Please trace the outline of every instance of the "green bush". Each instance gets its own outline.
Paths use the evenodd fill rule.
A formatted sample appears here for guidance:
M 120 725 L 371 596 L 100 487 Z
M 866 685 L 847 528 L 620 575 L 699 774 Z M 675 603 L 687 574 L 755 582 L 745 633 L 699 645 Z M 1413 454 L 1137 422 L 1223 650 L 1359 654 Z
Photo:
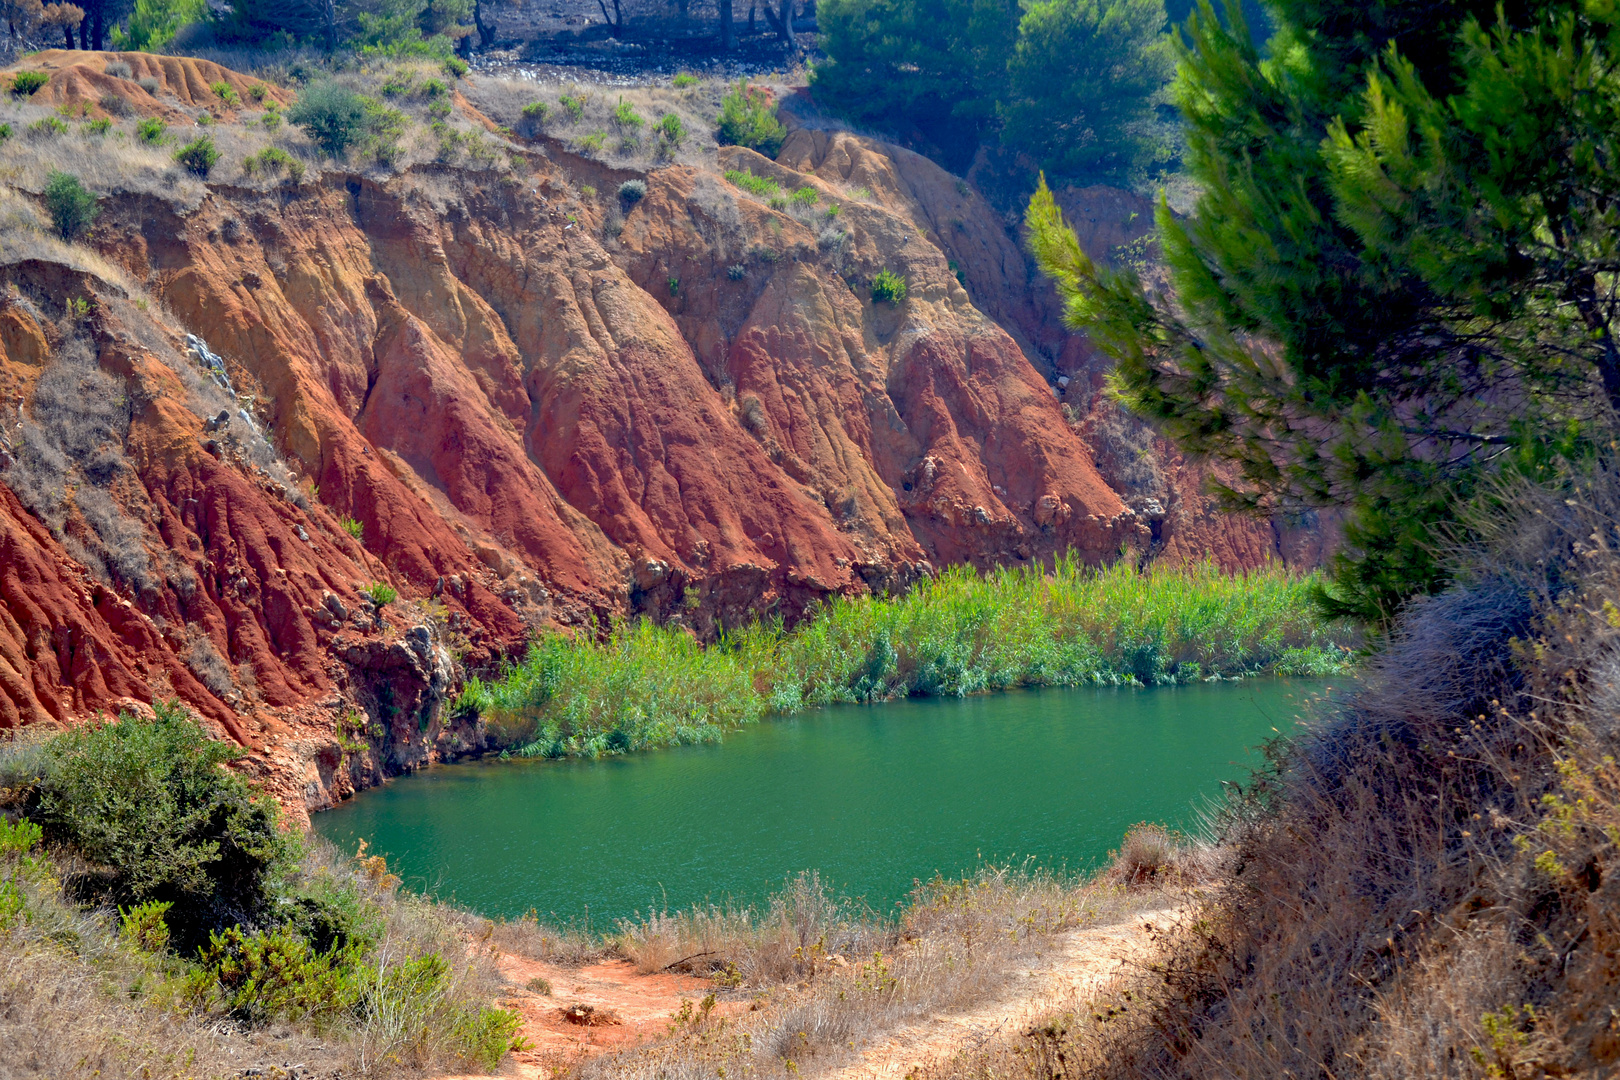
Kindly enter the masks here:
M 282 829 L 277 805 L 224 765 L 240 756 L 240 751 L 209 738 L 177 702 L 159 702 L 151 722 L 127 715 L 114 722 L 76 728 L 53 739 L 45 749 L 33 812 L 53 842 L 70 846 L 100 871 L 85 885 L 119 902 L 142 904 L 154 901 L 172 903 L 165 919 L 182 948 L 199 946 L 211 930 L 260 919 L 271 905 L 270 887 L 298 849 L 297 841 Z
M 45 191 L 45 201 L 58 235 L 64 240 L 72 241 L 90 228 L 99 213 L 99 208 L 95 194 L 86 189 L 77 177 L 61 171 L 53 171 L 48 176 Z
M 360 141 L 366 134 L 367 117 L 364 97 L 337 82 L 325 81 L 309 86 L 301 92 L 296 102 L 285 114 L 289 122 L 302 128 L 308 136 L 321 150 L 334 158 L 341 158 L 350 146 Z
M 152 145 L 157 145 L 163 142 L 167 128 L 163 121 L 156 118 L 147 118 L 137 122 L 136 134 L 139 141 Z
M 378 581 L 372 583 L 366 594 L 379 609 L 395 601 L 398 595 L 397 590 L 389 584 Z
M 53 138 L 67 133 L 68 127 L 62 119 L 56 116 L 46 116 L 35 121 L 27 126 L 26 131 L 32 138 Z
M 48 81 L 49 75 L 43 72 L 29 71 L 20 71 L 13 76 L 10 91 L 15 96 L 31 96 L 44 86 Z
M 745 79 L 739 81 L 722 99 L 721 111 L 717 119 L 717 138 L 720 144 L 745 146 L 773 159 L 780 150 L 787 133 L 777 117 L 777 109 L 768 92 L 762 88 L 750 87 Z
M 111 130 L 112 124 L 111 118 L 102 117 L 85 121 L 81 129 L 84 134 L 101 137 L 106 135 Z
M 567 114 L 571 122 L 577 122 L 582 118 L 587 99 L 586 95 L 573 96 L 564 94 L 559 96 L 559 105 Z
M 661 141 L 672 147 L 679 147 L 685 140 L 687 136 L 687 131 L 679 116 L 674 113 L 666 113 L 657 122 L 654 127 L 654 131 Z
M 206 178 L 221 156 L 212 137 L 204 135 L 185 145 L 175 152 L 174 160 L 188 171 L 201 178 Z
M 211 933 L 197 956 L 201 965 L 212 976 L 224 1007 L 243 1022 L 260 1024 L 274 1019 L 311 1022 L 318 1027 L 328 1025 L 359 1004 L 363 991 L 355 969 L 354 949 L 340 949 L 318 954 L 308 941 L 288 927 L 268 932 L 245 932 L 237 925 L 223 931 Z
M 693 74 L 685 72 L 679 72 L 673 77 L 672 84 L 675 89 L 682 89 L 698 85 L 702 81 L 699 77 Z
M 816 206 L 819 201 L 819 193 L 813 187 L 803 187 L 793 192 L 789 201 L 795 206 L 805 208 Z
M 882 302 L 897 304 L 906 299 L 908 291 L 906 278 L 886 269 L 873 276 L 870 286 L 871 297 L 874 303 Z
M 633 179 L 622 182 L 618 189 L 618 197 L 626 203 L 635 203 L 645 197 L 647 189 L 645 181 L 640 179 Z
M 0 123 L 0 143 L 13 138 L 14 132 L 13 126 L 10 122 Z
M 221 80 L 211 84 L 210 89 L 226 106 L 234 108 L 240 104 L 240 97 L 234 89 L 228 82 Z

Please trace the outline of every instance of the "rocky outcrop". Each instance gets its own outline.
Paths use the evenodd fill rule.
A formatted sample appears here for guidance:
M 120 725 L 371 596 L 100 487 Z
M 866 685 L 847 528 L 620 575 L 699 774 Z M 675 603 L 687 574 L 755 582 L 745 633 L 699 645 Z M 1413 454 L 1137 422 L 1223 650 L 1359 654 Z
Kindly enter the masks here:
M 849 135 L 798 129 L 775 161 L 723 147 L 716 167 L 655 169 L 642 199 L 624 204 L 610 194 L 623 176 L 542 140 L 498 170 L 419 166 L 383 178 L 331 171 L 304 182 L 209 183 L 184 195 L 115 193 L 105 198 L 92 242 L 104 272 L 51 248 L 0 269 L 9 292 L 0 304 L 1 484 L 0 725 L 59 723 L 176 694 L 252 753 L 249 762 L 293 808 L 321 806 L 385 775 L 479 747 L 480 732 L 446 707 L 461 673 L 519 651 L 532 633 L 646 614 L 705 633 L 765 614 L 793 619 L 827 597 L 901 588 L 940 565 L 1045 561 L 1068 550 L 1099 563 L 1127 548 L 1193 557 L 1199 538 L 1227 536 L 1215 556 L 1228 566 L 1252 565 L 1276 553 L 1276 543 L 1208 520 L 1178 472 L 1159 501 L 1109 472 L 1119 454 L 1095 458 L 1075 407 L 1090 359 L 1056 319 L 1003 219 L 973 190 L 919 156 Z M 121 60 L 170 88 L 163 100 L 198 105 L 210 78 L 250 94 L 253 81 L 192 62 L 129 55 Z M 114 54 L 46 55 L 56 95 L 118 93 Z M 753 197 L 721 178 L 734 168 L 807 193 L 791 204 Z M 882 269 L 906 277 L 906 301 L 875 304 L 865 284 Z

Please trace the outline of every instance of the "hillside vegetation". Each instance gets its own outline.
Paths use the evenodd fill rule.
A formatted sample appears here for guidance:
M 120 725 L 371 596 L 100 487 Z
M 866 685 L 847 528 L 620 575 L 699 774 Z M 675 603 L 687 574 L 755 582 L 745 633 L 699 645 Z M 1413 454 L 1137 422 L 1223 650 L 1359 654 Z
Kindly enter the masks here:
M 1311 605 L 1315 581 L 1274 567 L 1231 577 L 1208 566 L 1138 572 L 1124 563 L 1092 571 L 1070 557 L 1049 571 L 1004 568 L 984 574 L 958 567 L 921 582 L 900 598 L 837 599 L 795 628 L 757 622 L 724 634 L 708 649 L 680 629 L 643 621 L 619 627 L 605 638 L 551 635 L 532 645 L 526 657 L 493 680 L 471 679 L 458 705 L 481 716 L 498 744 L 524 755 L 598 754 L 715 739 L 740 724 L 817 705 L 879 701 L 903 696 L 953 696 L 1022 687 L 1116 684 L 1150 685 L 1257 675 L 1322 675 L 1345 670 L 1361 637 L 1351 625 L 1323 623 Z

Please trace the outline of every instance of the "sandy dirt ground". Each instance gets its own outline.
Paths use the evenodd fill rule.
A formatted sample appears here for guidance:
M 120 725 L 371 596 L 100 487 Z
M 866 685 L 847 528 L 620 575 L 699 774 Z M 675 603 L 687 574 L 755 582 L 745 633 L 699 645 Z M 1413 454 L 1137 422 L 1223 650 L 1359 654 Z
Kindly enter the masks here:
M 1018 1032 L 1045 1017 L 1097 996 L 1121 973 L 1144 962 L 1153 949 L 1153 935 L 1171 927 L 1178 910 L 1167 908 L 1139 913 L 1123 922 L 1079 929 L 1054 938 L 1050 948 L 1037 955 L 1033 963 L 1019 970 L 1000 996 L 973 1009 L 940 1014 L 881 1037 L 860 1050 L 860 1058 L 826 1075 L 834 1080 L 892 1080 L 949 1060 L 953 1055 L 978 1049 L 990 1041 Z
M 876 1038 L 859 1049 L 859 1057 L 826 1075 L 836 1080 L 896 1080 L 1016 1032 L 1043 1017 L 1096 996 L 1129 967 L 1142 964 L 1153 949 L 1152 937 L 1173 925 L 1178 909 L 1166 908 L 1138 913 L 1123 922 L 1079 929 L 1058 936 L 1027 965 L 1018 970 L 998 997 L 972 1009 L 939 1014 Z M 713 988 L 705 979 L 673 974 L 639 975 L 631 963 L 616 959 L 572 968 L 506 955 L 499 961 L 502 972 L 513 986 L 505 1005 L 522 1013 L 528 1049 L 515 1054 L 502 1075 L 547 1080 L 587 1057 L 652 1042 L 670 1033 L 670 1020 L 685 1001 L 698 1002 Z M 745 1000 L 718 1003 L 719 1015 L 735 1014 L 749 1008 Z M 536 978 L 549 981 L 550 994 L 530 988 Z M 445 1080 L 474 1080 L 469 1076 Z

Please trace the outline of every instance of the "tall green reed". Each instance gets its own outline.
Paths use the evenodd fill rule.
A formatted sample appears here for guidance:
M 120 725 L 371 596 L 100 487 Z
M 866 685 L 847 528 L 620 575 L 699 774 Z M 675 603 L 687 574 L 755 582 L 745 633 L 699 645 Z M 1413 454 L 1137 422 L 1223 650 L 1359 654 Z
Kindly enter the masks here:
M 1360 637 L 1352 625 L 1321 622 L 1310 601 L 1313 579 L 1273 567 L 1230 576 L 1208 565 L 1140 571 L 1122 563 L 1095 570 L 1070 557 L 1049 568 L 1005 567 L 982 574 L 964 566 L 947 570 L 897 598 L 835 598 L 790 631 L 777 619 L 727 631 L 714 646 L 702 647 L 686 631 L 639 622 L 617 624 L 603 640 L 552 633 L 533 643 L 526 657 L 490 680 L 472 679 L 457 706 L 481 714 L 495 743 L 529 756 L 601 755 L 646 747 L 716 740 L 727 730 L 770 713 L 786 714 L 817 705 L 876 701 L 905 696 L 955 696 L 1023 686 L 1150 685 L 1258 675 L 1324 675 L 1344 670 Z

